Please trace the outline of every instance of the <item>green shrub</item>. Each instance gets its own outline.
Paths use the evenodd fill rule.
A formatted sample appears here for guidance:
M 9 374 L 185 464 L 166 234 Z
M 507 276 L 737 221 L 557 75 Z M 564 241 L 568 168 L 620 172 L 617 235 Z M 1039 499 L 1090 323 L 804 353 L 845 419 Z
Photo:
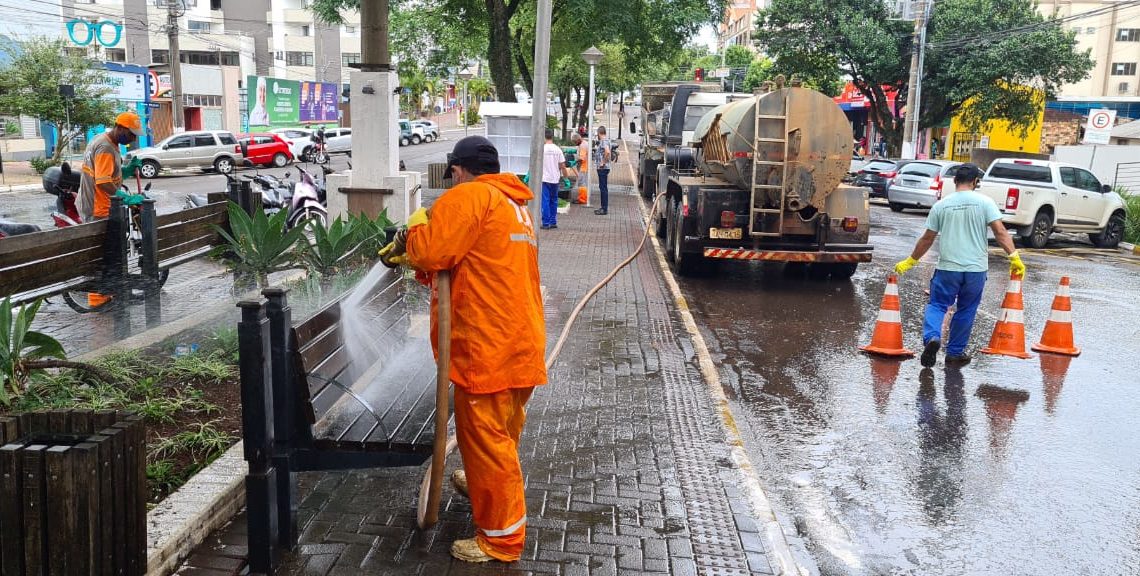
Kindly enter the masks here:
M 557 117 L 553 115 L 546 115 L 546 128 L 557 131 L 559 129 L 560 123 Z
M 21 131 L 20 126 L 17 122 L 10 120 L 5 123 L 4 128 L 4 136 L 16 136 L 20 135 Z
M 1124 241 L 1135 244 L 1140 244 L 1140 194 L 1134 194 L 1130 195 L 1121 193 L 1125 202 L 1126 218 Z
M 60 161 L 45 158 L 37 156 L 32 158 L 29 162 L 37 174 L 42 174 L 50 167 L 58 165 Z
M 481 118 L 477 111 L 472 109 L 468 109 L 465 113 L 466 119 L 466 124 L 470 126 L 478 124 L 481 120 Z
M 215 230 L 226 240 L 226 244 L 215 249 L 215 254 L 228 256 L 228 265 L 235 275 L 249 275 L 256 279 L 259 288 L 268 287 L 268 277 L 270 273 L 284 271 L 298 267 L 294 246 L 303 236 L 304 226 L 286 230 L 287 211 L 283 209 L 269 218 L 262 210 L 258 210 L 251 216 L 231 201 L 228 207 L 229 230 L 215 226 Z

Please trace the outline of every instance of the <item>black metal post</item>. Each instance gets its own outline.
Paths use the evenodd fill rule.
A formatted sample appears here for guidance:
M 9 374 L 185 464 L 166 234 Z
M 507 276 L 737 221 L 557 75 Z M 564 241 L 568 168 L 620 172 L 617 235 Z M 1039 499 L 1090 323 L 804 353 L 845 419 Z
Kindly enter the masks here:
M 249 563 L 251 573 L 273 575 L 277 547 L 273 543 L 279 529 L 276 502 L 276 473 L 271 460 L 274 435 L 270 338 L 270 325 L 265 314 L 265 308 L 260 301 L 243 301 L 237 303 L 243 314 L 238 328 L 244 455 L 249 467 L 246 482 Z
M 104 249 L 104 270 L 101 284 L 113 299 L 111 303 L 115 337 L 121 339 L 130 336 L 129 288 L 127 284 L 127 237 L 129 228 L 127 210 L 119 196 L 112 196 L 109 212 L 106 243 Z
M 143 203 L 140 215 L 141 237 L 141 249 L 140 268 L 146 280 L 145 287 L 145 312 L 147 328 L 157 327 L 161 322 L 161 286 L 160 271 L 158 265 L 158 247 L 156 213 L 154 199 L 147 198 Z
M 269 300 L 266 307 L 270 328 L 270 355 L 272 367 L 273 413 L 274 430 L 273 465 L 277 472 L 277 502 L 278 528 L 277 543 L 288 550 L 296 545 L 299 534 L 297 526 L 297 481 L 293 472 L 292 454 L 296 448 L 295 425 L 297 414 L 295 401 L 296 393 L 291 385 L 293 376 L 291 368 L 290 355 L 291 310 L 287 299 L 288 290 L 280 288 L 267 288 L 261 293 Z

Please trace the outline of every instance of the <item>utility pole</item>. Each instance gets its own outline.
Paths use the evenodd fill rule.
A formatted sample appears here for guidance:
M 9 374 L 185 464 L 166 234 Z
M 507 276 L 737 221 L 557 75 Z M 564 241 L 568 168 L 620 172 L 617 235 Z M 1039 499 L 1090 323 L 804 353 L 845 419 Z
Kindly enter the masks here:
M 184 14 L 184 9 L 182 5 L 182 0 L 166 0 L 168 11 L 167 31 L 169 44 L 168 56 L 171 80 L 171 92 L 173 131 L 177 133 L 184 131 L 184 119 L 180 62 L 179 35 L 178 18 Z
M 543 158 L 545 142 L 547 93 L 549 73 L 550 33 L 552 14 L 552 0 L 538 0 L 532 99 L 532 136 L 529 171 L 530 175 L 529 186 L 536 199 L 542 199 Z M 529 208 L 532 223 L 541 222 L 540 206 L 542 201 L 531 201 Z M 557 197 L 554 204 L 557 208 Z
M 916 147 L 918 138 L 921 95 L 921 79 L 924 61 L 924 53 L 926 34 L 926 24 L 930 0 L 915 0 L 917 5 L 915 9 L 914 46 L 912 51 L 904 127 L 901 158 L 911 160 L 917 157 Z

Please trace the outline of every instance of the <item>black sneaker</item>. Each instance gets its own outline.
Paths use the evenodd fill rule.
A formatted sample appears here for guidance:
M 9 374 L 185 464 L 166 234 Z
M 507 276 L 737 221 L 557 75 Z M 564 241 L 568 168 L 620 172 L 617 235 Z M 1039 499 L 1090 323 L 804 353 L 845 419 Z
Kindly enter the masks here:
M 941 343 L 939 339 L 935 338 L 926 343 L 920 359 L 921 365 L 924 367 L 933 367 L 936 362 L 937 354 L 940 348 Z
M 547 230 L 551 228 L 551 225 L 542 224 L 540 229 L 543 230 Z
M 963 366 L 970 363 L 972 359 L 969 355 L 965 354 L 951 356 L 947 355 L 945 359 L 946 366 Z
M 558 225 L 557 224 L 553 224 L 548 227 L 552 229 L 557 229 L 558 227 Z
M 597 215 L 607 215 L 609 211 L 602 209 L 597 209 L 593 212 Z

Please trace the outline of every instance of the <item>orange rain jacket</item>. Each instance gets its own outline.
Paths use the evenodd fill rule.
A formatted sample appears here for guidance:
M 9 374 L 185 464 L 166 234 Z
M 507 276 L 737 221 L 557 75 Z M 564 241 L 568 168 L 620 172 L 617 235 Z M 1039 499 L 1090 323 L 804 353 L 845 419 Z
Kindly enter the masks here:
M 429 281 L 434 272 L 452 269 L 452 352 L 450 380 L 470 394 L 489 394 L 512 388 L 530 387 L 547 383 L 544 359 L 545 333 L 535 234 L 525 203 L 533 198 L 531 191 L 513 174 L 488 174 L 451 188 L 431 207 L 429 224 L 410 228 L 407 239 L 407 257 L 423 281 Z M 436 347 L 437 328 L 435 324 L 437 297 L 433 288 L 432 307 L 432 344 Z

